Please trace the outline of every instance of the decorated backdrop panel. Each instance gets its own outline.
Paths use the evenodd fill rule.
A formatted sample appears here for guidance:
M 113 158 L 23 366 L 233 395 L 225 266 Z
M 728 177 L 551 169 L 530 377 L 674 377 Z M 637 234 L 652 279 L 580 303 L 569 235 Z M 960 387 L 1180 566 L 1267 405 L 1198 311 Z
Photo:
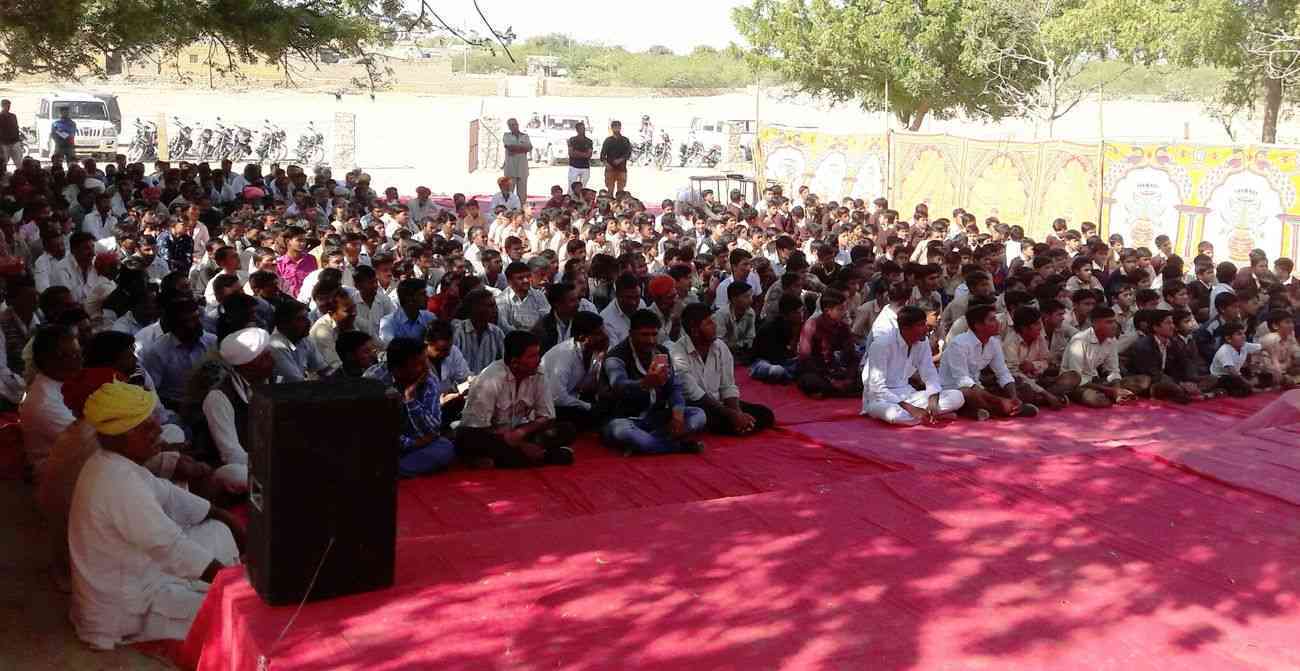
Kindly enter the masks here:
M 962 205 L 964 165 L 966 143 L 964 139 L 943 135 L 910 135 L 892 134 L 890 138 L 891 174 L 894 187 L 891 191 L 891 206 L 904 217 L 909 217 L 916 204 L 925 203 L 928 207 L 931 218 L 950 217 L 953 210 Z
M 755 168 L 764 179 L 785 185 L 792 193 L 804 184 L 823 198 L 858 197 L 868 199 L 888 193 L 892 206 L 907 218 L 917 203 L 928 204 L 932 218 L 947 217 L 960 206 L 982 218 L 994 215 L 1006 223 L 1022 225 L 1030 238 L 1043 240 L 1055 218 L 1064 218 L 1075 231 L 1083 221 L 1096 221 L 1105 235 L 1120 233 L 1128 246 L 1155 248 L 1156 236 L 1169 235 L 1178 253 L 1190 261 L 1202 239 L 1215 244 L 1215 259 L 1245 263 L 1251 250 L 1260 247 L 1271 257 L 1300 258 L 1300 148 L 1249 145 L 1139 144 L 1107 142 L 1101 145 L 1054 141 L 1034 142 L 996 142 L 937 135 L 894 133 L 887 135 L 849 135 L 767 126 L 759 129 Z
M 992 216 L 1009 225 L 1020 225 L 1027 229 L 1037 209 L 1037 183 L 1040 171 L 1041 145 L 1033 143 L 966 140 L 961 205 L 981 219 Z
M 790 194 L 805 185 L 824 199 L 839 199 L 846 196 L 871 200 L 886 193 L 887 144 L 884 135 L 845 135 L 764 125 L 758 133 L 757 169 L 766 182 L 780 183 Z
M 1066 219 L 1070 228 L 1078 230 L 1083 221 L 1097 223 L 1101 212 L 1100 193 L 1102 176 L 1101 169 L 1101 145 L 1051 141 L 1040 144 L 1042 151 L 1041 170 L 1037 186 L 1037 210 L 1025 226 L 1026 234 L 1034 240 L 1042 241 L 1051 230 L 1051 223 L 1058 218 Z
M 1272 258 L 1279 256 L 1297 257 L 1297 227 L 1300 223 L 1300 173 L 1297 169 L 1297 150 L 1283 147 L 1174 144 L 1131 144 L 1107 142 L 1104 150 L 1103 209 L 1103 232 L 1123 234 L 1126 245 L 1154 247 L 1154 237 L 1168 234 L 1179 254 L 1190 260 L 1195 254 L 1197 244 L 1203 240 L 1213 243 L 1216 259 L 1245 264 L 1252 249 L 1261 248 Z

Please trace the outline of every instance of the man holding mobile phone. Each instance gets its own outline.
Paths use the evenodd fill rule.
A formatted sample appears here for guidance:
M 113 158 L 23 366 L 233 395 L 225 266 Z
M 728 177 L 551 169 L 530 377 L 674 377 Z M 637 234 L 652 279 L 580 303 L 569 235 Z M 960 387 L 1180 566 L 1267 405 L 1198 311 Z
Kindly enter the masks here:
M 660 319 L 653 311 L 642 309 L 632 313 L 628 338 L 610 351 L 606 358 L 604 370 L 613 397 L 612 418 L 603 431 L 603 440 L 626 453 L 659 454 L 677 452 L 699 453 L 704 446 L 691 436 L 705 428 L 707 421 L 705 412 L 701 408 L 688 406 L 683 393 L 681 380 L 676 375 L 667 350 L 657 343 Z

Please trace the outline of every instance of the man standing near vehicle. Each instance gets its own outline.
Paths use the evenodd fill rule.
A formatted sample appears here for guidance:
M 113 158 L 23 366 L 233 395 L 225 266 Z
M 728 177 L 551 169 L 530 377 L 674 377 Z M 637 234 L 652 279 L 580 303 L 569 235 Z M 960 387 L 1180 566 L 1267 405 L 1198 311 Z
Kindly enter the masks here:
M 77 131 L 77 126 L 70 116 L 70 109 L 65 105 L 59 109 L 59 118 L 52 123 L 50 136 L 53 146 L 53 150 L 51 154 L 51 161 L 60 156 L 65 158 L 69 166 L 76 162 L 75 148 L 75 142 Z
M 504 176 L 508 177 L 512 180 L 521 205 L 527 205 L 527 183 L 529 171 L 529 157 L 532 147 L 530 139 L 527 134 L 520 131 L 517 119 L 512 118 L 507 120 L 509 131 L 504 135 L 503 142 L 506 153 L 503 169 Z
M 630 141 L 621 134 L 621 121 L 615 120 L 610 123 L 610 128 L 612 135 L 604 140 L 600 154 L 600 158 L 604 165 L 606 189 L 610 192 L 610 196 L 616 196 L 627 188 L 627 163 L 632 153 L 632 146 Z
M 22 155 L 22 147 L 21 136 L 17 118 L 10 110 L 11 102 L 7 99 L 0 101 L 0 176 L 6 175 L 9 161 L 13 162 L 16 170 L 21 167 Z
M 568 139 L 569 165 L 568 177 L 566 187 L 571 190 L 574 183 L 579 183 L 585 188 L 590 176 L 590 160 L 593 154 L 594 147 L 593 142 L 585 133 L 586 129 L 584 123 L 578 122 L 575 126 L 576 135 Z M 573 195 L 580 196 L 580 192 L 574 192 Z

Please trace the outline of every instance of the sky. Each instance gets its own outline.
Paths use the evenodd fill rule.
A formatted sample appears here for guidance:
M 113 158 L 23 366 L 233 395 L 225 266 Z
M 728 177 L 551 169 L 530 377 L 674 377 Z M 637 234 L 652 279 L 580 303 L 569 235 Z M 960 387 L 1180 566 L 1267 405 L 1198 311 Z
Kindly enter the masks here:
M 632 51 L 641 51 L 655 44 L 666 46 L 679 53 L 687 53 L 698 44 L 720 48 L 741 40 L 729 18 L 732 7 L 750 4 L 744 0 L 480 0 L 479 6 L 498 28 L 510 25 L 521 41 L 529 37 L 551 33 L 566 33 L 582 41 L 593 41 L 622 46 Z M 470 0 L 430 0 L 430 5 L 439 11 L 443 18 L 454 25 L 482 26 Z M 408 6 L 418 9 L 418 4 L 407 0 Z

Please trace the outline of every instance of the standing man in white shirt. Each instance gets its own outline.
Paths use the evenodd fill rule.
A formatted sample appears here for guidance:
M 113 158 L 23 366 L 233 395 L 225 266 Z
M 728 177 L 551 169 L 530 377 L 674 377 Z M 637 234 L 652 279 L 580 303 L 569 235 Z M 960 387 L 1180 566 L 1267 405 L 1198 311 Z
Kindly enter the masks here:
M 517 119 L 512 118 L 507 120 L 508 132 L 503 135 L 503 143 L 506 154 L 503 166 L 503 175 L 512 179 L 519 204 L 527 203 L 527 184 L 529 172 L 529 158 L 532 148 L 531 141 L 528 135 L 520 131 Z
M 78 478 L 69 511 L 68 542 L 72 563 L 73 591 L 70 617 L 80 639 L 97 649 L 111 649 L 120 644 L 185 637 L 208 590 L 202 583 L 210 583 L 222 567 L 237 564 L 244 536 L 242 527 L 231 514 L 149 472 L 143 465 L 158 453 L 161 428 L 153 414 L 158 402 L 153 393 L 128 383 L 114 382 L 101 387 L 86 401 L 85 418 L 94 427 L 99 447 L 87 461 Z
M 1006 365 L 1001 341 L 998 335 L 1002 327 L 995 305 L 985 304 L 972 307 L 965 313 L 971 330 L 951 339 L 942 353 L 940 368 L 941 383 L 945 390 L 959 390 L 964 398 L 962 413 L 981 422 L 995 414 L 1001 417 L 1032 417 L 1039 411 L 1033 404 L 1023 403 L 1018 397 L 1014 377 Z M 991 369 L 996 379 L 998 393 L 986 390 L 981 382 L 981 372 L 987 367 Z
M 944 390 L 937 370 L 934 365 L 928 335 L 932 327 L 931 317 L 918 306 L 902 307 L 897 316 L 897 327 L 872 341 L 863 373 L 864 394 L 862 414 L 895 425 L 912 426 L 925 422 L 933 425 L 943 416 L 957 411 L 965 403 L 961 390 Z M 919 376 L 926 387 L 919 392 L 908 382 L 914 374 Z

